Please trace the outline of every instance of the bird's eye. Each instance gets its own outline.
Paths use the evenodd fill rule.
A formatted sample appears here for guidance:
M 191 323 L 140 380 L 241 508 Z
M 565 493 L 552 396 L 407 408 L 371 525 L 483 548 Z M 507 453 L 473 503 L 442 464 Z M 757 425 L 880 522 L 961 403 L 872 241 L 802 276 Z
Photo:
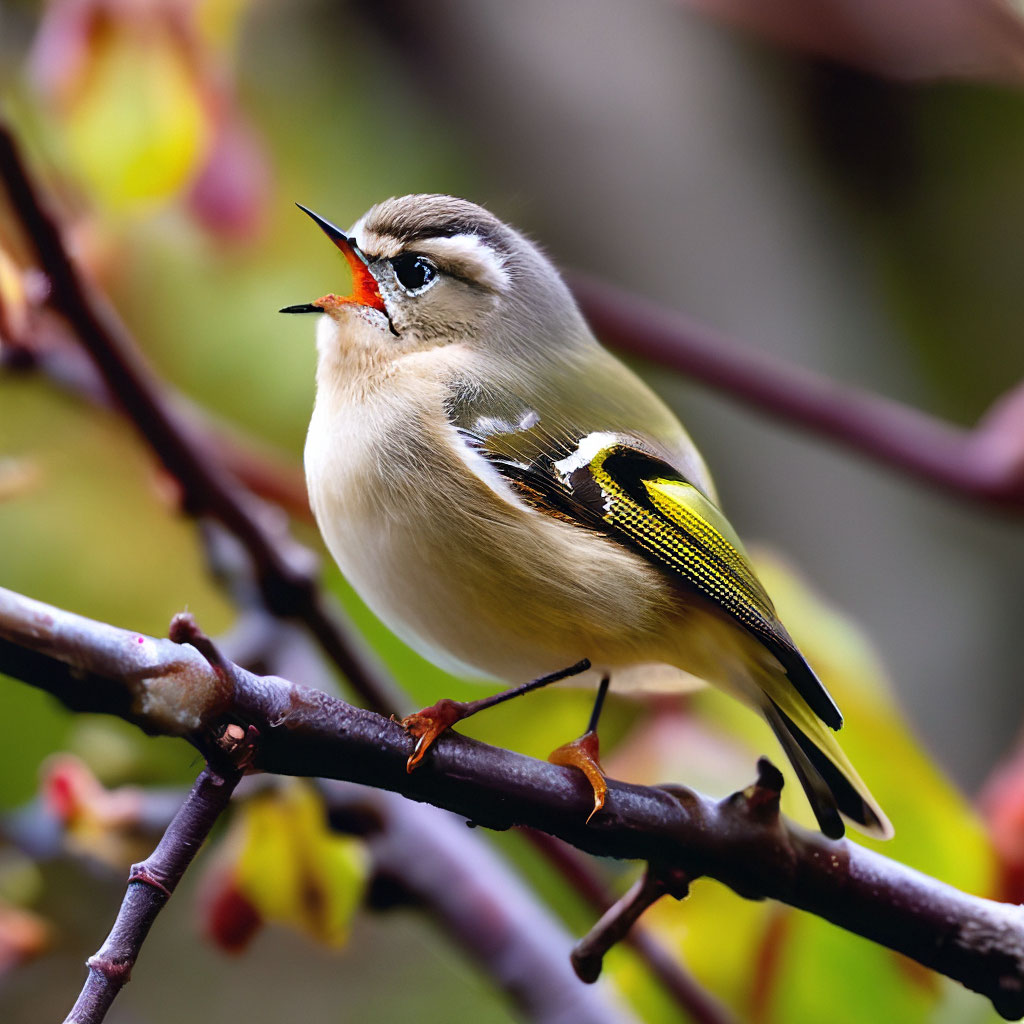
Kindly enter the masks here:
M 391 263 L 398 281 L 408 292 L 418 292 L 434 279 L 437 273 L 437 269 L 433 263 L 424 257 L 411 253 L 404 253 L 392 259 Z

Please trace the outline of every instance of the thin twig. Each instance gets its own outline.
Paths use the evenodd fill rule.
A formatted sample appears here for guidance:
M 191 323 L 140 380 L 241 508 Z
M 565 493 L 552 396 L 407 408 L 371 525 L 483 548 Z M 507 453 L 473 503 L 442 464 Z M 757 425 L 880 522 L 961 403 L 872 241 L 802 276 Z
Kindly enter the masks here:
M 64 1024 L 100 1024 L 120 990 L 127 983 L 142 946 L 156 917 L 168 900 L 221 813 L 226 807 L 241 775 L 239 770 L 214 771 L 208 764 L 200 774 L 188 796 L 172 820 L 151 856 L 144 862 L 132 866 L 125 895 L 113 927 L 99 951 L 88 960 L 89 973 L 82 991 Z
M 586 824 L 593 793 L 578 773 L 452 734 L 440 737 L 423 765 L 410 775 L 405 768 L 411 742 L 399 725 L 323 693 L 275 677 L 256 676 L 231 663 L 228 687 L 198 651 L 96 622 L 0 589 L 0 670 L 47 690 L 81 710 L 122 714 L 152 732 L 182 735 L 206 754 L 227 722 L 255 725 L 261 738 L 251 764 L 271 773 L 340 779 L 388 790 L 447 809 L 483 826 L 504 829 L 518 824 L 540 829 L 593 854 L 643 861 L 692 879 L 712 876 L 747 898 L 772 898 L 807 911 L 904 954 L 988 997 L 1006 1020 L 1024 1016 L 1024 908 L 969 895 L 846 840 L 832 841 L 787 822 L 778 814 L 776 787 L 781 776 L 765 761 L 759 765 L 759 783 L 718 803 L 681 787 L 644 787 L 610 781 L 605 809 Z
M 571 957 L 573 967 L 580 979 L 588 983 L 596 982 L 601 973 L 604 957 L 613 946 L 623 941 L 645 911 L 663 896 L 670 893 L 680 899 L 688 894 L 688 882 L 684 879 L 681 884 L 677 878 L 675 887 L 667 884 L 662 873 L 648 866 L 647 870 L 623 897 L 607 909 L 592 929 L 576 946 Z
M 964 496 L 1017 513 L 1024 512 L 1024 386 L 1020 385 L 997 401 L 973 430 L 959 428 L 906 405 L 844 385 L 750 349 L 682 315 L 596 278 L 576 273 L 570 281 L 579 304 L 598 335 L 611 346 L 671 368 L 783 420 L 830 439 L 893 468 L 940 487 L 944 493 Z
M 624 940 L 637 954 L 679 1005 L 683 1007 L 695 1024 L 735 1024 L 736 1019 L 731 1010 L 701 985 L 650 929 L 638 921 L 627 931 Z M 549 834 L 531 829 L 523 829 L 522 834 L 558 868 L 562 876 L 579 895 L 602 916 L 613 906 L 606 880 L 599 875 L 590 861 L 575 848 Z

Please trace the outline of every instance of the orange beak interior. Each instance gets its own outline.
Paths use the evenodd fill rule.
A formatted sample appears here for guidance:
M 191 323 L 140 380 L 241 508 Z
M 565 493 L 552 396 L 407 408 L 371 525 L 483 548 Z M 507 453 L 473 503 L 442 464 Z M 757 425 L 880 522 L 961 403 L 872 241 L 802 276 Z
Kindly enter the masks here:
M 353 290 L 349 296 L 326 295 L 310 304 L 324 310 L 346 304 L 355 304 L 365 306 L 387 313 L 387 311 L 376 280 L 370 271 L 365 256 L 352 239 L 330 222 L 300 204 L 297 204 L 326 234 L 341 252 L 349 266 L 353 279 Z
M 358 304 L 386 312 L 386 308 L 376 280 L 370 271 L 361 253 L 346 238 L 344 241 L 335 239 L 335 243 L 351 269 L 353 284 L 352 292 L 347 296 L 338 296 L 331 293 L 311 303 L 324 309 L 345 304 Z

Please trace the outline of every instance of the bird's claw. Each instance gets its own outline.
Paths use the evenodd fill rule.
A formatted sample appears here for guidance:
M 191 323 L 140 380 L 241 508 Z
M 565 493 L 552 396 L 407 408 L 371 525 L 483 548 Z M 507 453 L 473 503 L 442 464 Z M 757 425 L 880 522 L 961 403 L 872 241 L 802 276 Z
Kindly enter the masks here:
M 442 699 L 435 704 L 400 720 L 399 724 L 416 741 L 413 750 L 407 761 L 406 769 L 409 774 L 419 765 L 427 751 L 441 734 L 449 729 L 466 715 L 465 703 L 448 699 Z
M 605 774 L 599 760 L 599 740 L 596 732 L 588 731 L 576 740 L 559 747 L 548 756 L 549 761 L 557 765 L 576 768 L 583 772 L 591 786 L 594 794 L 594 806 L 586 820 L 588 824 L 596 813 L 603 808 L 608 790 Z

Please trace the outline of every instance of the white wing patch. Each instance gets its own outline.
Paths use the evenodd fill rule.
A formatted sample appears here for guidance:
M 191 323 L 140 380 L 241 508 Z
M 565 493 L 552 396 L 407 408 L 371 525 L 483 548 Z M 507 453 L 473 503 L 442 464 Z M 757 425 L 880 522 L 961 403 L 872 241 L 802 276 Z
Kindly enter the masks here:
M 590 433 L 581 440 L 572 454 L 554 463 L 554 467 L 563 478 L 568 477 L 571 473 L 588 465 L 600 451 L 619 442 L 620 438 L 609 432 L 599 431 Z

